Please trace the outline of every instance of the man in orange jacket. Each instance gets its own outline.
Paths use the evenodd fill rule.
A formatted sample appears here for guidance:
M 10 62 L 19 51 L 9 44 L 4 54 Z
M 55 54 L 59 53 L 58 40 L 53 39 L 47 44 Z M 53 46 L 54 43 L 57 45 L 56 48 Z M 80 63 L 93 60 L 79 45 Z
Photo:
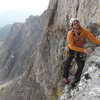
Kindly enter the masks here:
M 91 33 L 86 29 L 81 26 L 79 21 L 75 18 L 72 18 L 70 21 L 72 28 L 68 33 L 67 35 L 68 47 L 69 51 L 69 55 L 65 62 L 64 67 L 64 72 L 63 74 L 64 80 L 63 80 L 65 84 L 67 84 L 71 81 L 68 79 L 69 73 L 70 65 L 74 57 L 78 66 L 78 68 L 74 76 L 74 82 L 76 83 L 80 81 L 80 79 L 84 65 L 85 61 L 82 59 L 82 55 L 80 54 L 84 53 L 87 54 L 87 55 L 91 53 L 91 51 L 87 49 L 84 48 L 84 46 L 86 38 L 88 38 L 92 41 L 97 44 L 100 44 L 100 40 L 97 38 Z

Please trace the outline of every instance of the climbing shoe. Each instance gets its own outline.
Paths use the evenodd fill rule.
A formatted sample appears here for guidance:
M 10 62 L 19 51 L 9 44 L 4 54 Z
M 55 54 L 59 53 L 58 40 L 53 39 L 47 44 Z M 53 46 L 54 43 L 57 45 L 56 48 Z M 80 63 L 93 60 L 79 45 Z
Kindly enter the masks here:
M 74 80 L 71 81 L 71 88 L 74 89 L 78 83 L 80 81 L 78 81 L 74 79 Z

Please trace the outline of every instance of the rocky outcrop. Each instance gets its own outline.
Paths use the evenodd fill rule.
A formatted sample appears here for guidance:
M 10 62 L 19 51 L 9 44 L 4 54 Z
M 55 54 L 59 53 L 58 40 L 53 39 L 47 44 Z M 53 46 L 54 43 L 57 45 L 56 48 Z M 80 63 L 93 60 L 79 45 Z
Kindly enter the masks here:
M 8 66 L 9 65 L 5 63 L 11 61 L 9 57 L 10 57 L 9 54 L 15 54 L 14 52 L 17 48 L 19 50 L 16 54 L 11 57 L 16 56 L 20 59 L 14 62 L 12 67 L 10 66 L 4 68 L 13 69 L 8 73 L 10 74 L 6 74 L 8 70 L 4 72 L 4 76 L 13 77 L 10 75 L 15 75 L 13 80 L 11 81 L 7 84 L 3 86 L 1 86 L 0 96 L 1 100 L 42 100 L 57 100 L 59 95 L 58 90 L 58 84 L 62 77 L 62 72 L 61 68 L 63 57 L 62 58 L 64 44 L 66 39 L 66 35 L 68 30 L 70 27 L 69 21 L 71 17 L 77 17 L 80 21 L 82 25 L 87 26 L 90 31 L 95 32 L 98 35 L 100 35 L 100 22 L 99 9 L 100 1 L 98 0 L 50 0 L 50 3 L 48 9 L 40 16 L 45 20 L 42 20 L 42 21 L 43 29 L 42 33 L 44 32 L 43 36 L 40 37 L 42 37 L 41 42 L 39 45 L 39 47 L 34 59 L 30 57 L 33 56 L 33 52 L 30 52 L 30 50 L 34 50 L 34 46 L 32 49 L 33 44 L 33 40 L 31 41 L 31 37 L 33 39 L 33 34 L 32 29 L 33 31 L 39 27 L 35 27 L 39 25 L 35 25 L 32 23 L 38 23 L 37 18 L 32 18 L 32 16 L 22 25 L 20 25 L 20 27 L 19 32 L 14 37 L 10 37 L 15 40 L 17 41 L 13 42 L 6 42 L 9 44 L 14 44 L 9 46 L 11 47 L 7 49 L 9 53 L 5 54 L 9 56 L 3 57 L 7 59 L 5 60 L 4 58 L 5 64 L 2 60 L 2 65 L 6 66 Z M 65 94 L 60 98 L 64 98 L 63 97 L 65 98 L 60 100 L 64 100 L 66 99 L 70 100 L 72 99 L 79 100 L 79 98 L 83 96 L 83 95 L 80 95 L 78 99 L 74 97 L 75 97 L 81 92 L 86 89 L 85 87 L 87 84 L 84 83 L 86 81 L 85 78 L 83 83 L 84 85 L 84 88 L 81 88 L 80 92 L 76 92 L 73 96 L 73 91 L 69 93 L 71 93 L 72 98 L 67 98 L 67 96 L 63 96 L 67 94 L 67 88 L 65 92 Z M 12 47 L 14 46 L 18 40 L 16 39 L 20 39 L 20 43 L 17 43 L 17 47 L 15 46 L 15 49 Z M 90 78 L 93 75 L 95 76 L 96 71 L 94 72 L 90 74 Z M 90 84 L 91 87 L 91 79 L 89 79 L 87 89 Z M 94 29 L 90 27 L 92 26 L 90 25 L 95 25 L 96 30 L 94 31 Z M 89 100 L 86 93 L 84 93 L 85 97 L 83 98 L 87 98 L 87 100 Z M 98 58 L 99 58 L 99 54 L 97 51 L 96 54 L 98 54 Z M 95 84 L 92 89 L 93 90 L 96 85 L 96 84 Z M 35 19 L 36 22 L 35 22 L 31 19 Z M 93 82 L 95 83 L 98 78 Z M 27 42 L 23 40 L 27 40 L 29 42 Z M 94 60 L 93 67 L 95 63 L 95 61 Z M 10 52 L 13 48 L 14 50 Z M 26 67 L 21 67 L 24 65 Z M 18 68 L 17 70 L 18 66 L 20 66 L 19 69 Z M 41 30 L 42 28 L 38 28 Z M 32 45 L 28 45 L 28 43 L 30 44 Z M 20 71 L 22 71 L 21 75 Z M 33 64 L 33 59 L 34 61 L 34 63 Z M 91 90 L 89 87 L 90 91 L 92 91 Z M 20 62 L 24 61 L 23 62 L 23 63 Z M 30 61 L 29 62 L 29 63 L 26 62 Z M 88 65 L 89 64 L 85 65 L 88 66 Z M 15 29 L 14 27 L 13 30 Z
M 70 100 L 88 100 L 92 99 L 90 100 L 96 100 L 94 99 L 99 100 L 100 98 L 100 94 L 99 96 L 100 92 L 100 85 L 99 87 L 100 81 L 100 52 L 99 54 L 100 47 L 98 48 L 96 48 L 94 52 L 90 55 L 86 62 L 85 67 L 85 73 L 83 74 L 79 84 L 78 85 L 75 89 L 70 91 L 69 93 L 68 88 L 68 86 L 65 87 L 65 89 L 64 94 L 58 99 L 61 100 L 67 100 L 65 99 Z

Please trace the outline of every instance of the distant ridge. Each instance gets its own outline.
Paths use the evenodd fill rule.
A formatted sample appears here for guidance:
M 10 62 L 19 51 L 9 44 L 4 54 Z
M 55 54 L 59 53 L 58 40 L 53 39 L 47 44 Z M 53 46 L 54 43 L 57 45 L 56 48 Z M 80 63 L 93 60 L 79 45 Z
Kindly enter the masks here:
M 10 32 L 12 25 L 8 24 L 10 25 L 5 25 L 4 27 L 0 27 L 0 41 L 2 41 L 7 37 Z
M 21 10 L 23 11 L 17 11 L 19 10 L 16 11 L 15 9 L 14 11 L 6 12 L 0 14 L 0 27 L 2 27 L 8 24 L 12 24 L 16 22 L 25 22 L 25 19 L 29 17 L 31 15 L 40 15 L 43 13 L 40 11 L 35 11 L 37 12 L 33 11 L 25 11 Z

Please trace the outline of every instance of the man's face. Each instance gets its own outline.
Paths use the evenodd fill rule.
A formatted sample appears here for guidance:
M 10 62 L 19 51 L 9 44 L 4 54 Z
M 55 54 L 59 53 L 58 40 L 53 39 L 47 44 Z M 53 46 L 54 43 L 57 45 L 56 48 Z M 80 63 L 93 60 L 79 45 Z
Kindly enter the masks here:
M 72 23 L 72 28 L 75 29 L 80 29 L 80 25 L 79 20 L 78 22 L 77 20 Z

